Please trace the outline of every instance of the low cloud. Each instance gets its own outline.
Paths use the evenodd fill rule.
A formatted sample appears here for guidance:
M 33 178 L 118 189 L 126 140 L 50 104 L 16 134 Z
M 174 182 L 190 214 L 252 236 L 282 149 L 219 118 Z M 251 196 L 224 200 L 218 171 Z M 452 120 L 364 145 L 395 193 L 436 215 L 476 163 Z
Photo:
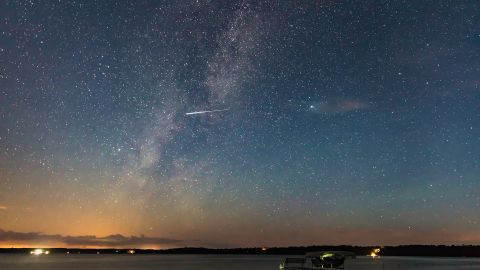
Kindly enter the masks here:
M 7 231 L 0 229 L 0 242 L 9 242 L 29 244 L 61 244 L 72 247 L 84 247 L 88 246 L 107 247 L 139 247 L 147 245 L 151 246 L 176 245 L 184 243 L 182 240 L 167 238 L 139 236 L 124 236 L 120 234 L 117 234 L 101 237 L 91 235 L 81 236 L 69 236 L 44 234 L 36 232 L 23 232 Z
M 344 113 L 354 111 L 358 111 L 367 109 L 370 107 L 368 103 L 362 100 L 356 99 L 332 99 L 334 100 L 329 100 L 315 103 L 310 105 L 309 108 L 310 111 L 318 113 L 324 113 L 331 114 Z
M 4 205 L 0 205 L 0 211 L 3 210 L 7 210 L 8 208 L 8 207 Z

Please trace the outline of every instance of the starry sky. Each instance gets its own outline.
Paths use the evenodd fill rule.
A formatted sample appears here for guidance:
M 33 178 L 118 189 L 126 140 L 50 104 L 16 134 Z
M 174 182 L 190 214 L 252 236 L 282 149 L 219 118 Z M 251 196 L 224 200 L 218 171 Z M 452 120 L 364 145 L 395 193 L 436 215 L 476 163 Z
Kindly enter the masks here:
M 480 3 L 475 0 L 215 1 L 211 0 L 159 1 L 7 1 L 0 1 L 0 246 L 124 247 L 159 248 L 190 246 L 225 247 L 342 244 L 377 245 L 417 244 L 480 244 Z

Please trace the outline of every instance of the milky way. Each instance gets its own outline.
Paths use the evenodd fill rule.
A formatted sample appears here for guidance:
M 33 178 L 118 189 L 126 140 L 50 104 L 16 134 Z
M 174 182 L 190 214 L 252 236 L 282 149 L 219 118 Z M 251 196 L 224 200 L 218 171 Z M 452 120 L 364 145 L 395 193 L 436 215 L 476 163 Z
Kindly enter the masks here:
M 152 1 L 7 1 L 0 2 L 0 246 L 127 246 L 160 248 L 183 246 L 222 247 L 327 244 L 480 244 L 480 8 L 478 1 L 373 1 L 174 1 L 165 4 Z

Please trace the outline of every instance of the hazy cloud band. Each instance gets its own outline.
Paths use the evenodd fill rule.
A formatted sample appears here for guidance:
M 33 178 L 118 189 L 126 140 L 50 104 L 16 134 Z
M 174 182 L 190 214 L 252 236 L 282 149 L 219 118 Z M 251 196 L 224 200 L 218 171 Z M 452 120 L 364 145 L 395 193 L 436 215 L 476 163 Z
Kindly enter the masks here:
M 120 234 L 116 234 L 103 237 L 93 236 L 94 235 L 76 236 L 52 235 L 35 232 L 23 232 L 7 231 L 0 229 L 0 242 L 8 241 L 9 242 L 25 243 L 29 244 L 36 243 L 42 244 L 55 243 L 62 243 L 68 246 L 87 246 L 110 247 L 125 247 L 149 245 L 159 245 L 180 244 L 184 242 L 181 240 L 168 238 L 140 236 L 124 236 Z

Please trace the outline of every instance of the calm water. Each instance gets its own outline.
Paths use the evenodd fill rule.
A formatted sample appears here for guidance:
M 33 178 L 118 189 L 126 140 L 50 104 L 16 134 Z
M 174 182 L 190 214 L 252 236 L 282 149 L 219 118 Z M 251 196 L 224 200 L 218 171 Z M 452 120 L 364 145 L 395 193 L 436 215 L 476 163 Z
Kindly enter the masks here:
M 139 270 L 155 269 L 160 270 L 204 270 L 208 269 L 215 270 L 246 270 L 259 270 L 278 269 L 278 264 L 284 256 L 255 256 L 233 255 L 53 255 L 43 256 L 19 255 L 0 255 L 0 270 L 18 270 L 22 269 L 37 270 L 49 269 L 54 270 L 62 269 L 85 270 L 104 270 L 115 269 L 124 270 L 128 269 Z M 365 269 L 378 270 L 383 270 L 436 269 L 444 270 L 463 269 L 480 269 L 480 259 L 454 258 L 424 258 L 402 257 L 386 257 L 374 259 L 366 257 L 360 257 L 354 260 L 346 261 L 345 270 L 361 270 Z

